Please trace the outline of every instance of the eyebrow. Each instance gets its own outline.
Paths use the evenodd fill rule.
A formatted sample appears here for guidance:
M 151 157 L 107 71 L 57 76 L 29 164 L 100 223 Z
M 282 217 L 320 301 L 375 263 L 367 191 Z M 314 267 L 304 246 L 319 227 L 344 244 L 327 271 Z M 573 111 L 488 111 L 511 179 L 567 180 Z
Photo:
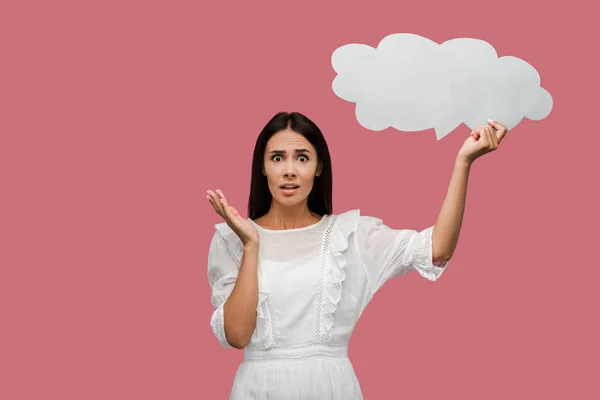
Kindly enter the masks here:
M 302 148 L 300 149 L 295 149 L 295 153 L 309 153 L 313 154 L 307 149 Z M 270 151 L 270 154 L 283 154 L 287 153 L 283 150 L 274 150 Z

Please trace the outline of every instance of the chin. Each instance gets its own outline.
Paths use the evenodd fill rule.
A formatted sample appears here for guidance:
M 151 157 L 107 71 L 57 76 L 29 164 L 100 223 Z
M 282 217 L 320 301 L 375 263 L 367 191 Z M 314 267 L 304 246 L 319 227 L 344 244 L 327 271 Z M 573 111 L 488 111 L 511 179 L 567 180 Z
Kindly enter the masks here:
M 292 196 L 284 196 L 278 195 L 274 197 L 276 201 L 284 205 L 294 205 L 300 203 L 305 200 L 309 196 L 302 193 L 298 193 Z
M 289 197 L 291 198 L 283 197 L 285 198 L 278 197 L 277 200 L 280 203 L 286 205 L 294 205 L 300 203 L 305 200 L 305 197 L 295 196 L 293 198 Z

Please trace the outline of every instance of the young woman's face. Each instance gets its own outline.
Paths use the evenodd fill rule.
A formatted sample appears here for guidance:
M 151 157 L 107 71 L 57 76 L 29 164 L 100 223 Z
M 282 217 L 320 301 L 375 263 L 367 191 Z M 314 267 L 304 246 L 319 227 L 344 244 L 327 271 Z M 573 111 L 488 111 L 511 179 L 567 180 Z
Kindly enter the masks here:
M 278 132 L 271 137 L 266 146 L 263 163 L 264 167 L 264 173 L 267 177 L 268 185 L 274 200 L 284 205 L 293 205 L 305 200 L 311 192 L 315 176 L 319 174 L 317 154 L 315 149 L 309 141 L 302 135 L 289 129 Z M 281 187 L 290 185 L 296 186 L 296 188 Z

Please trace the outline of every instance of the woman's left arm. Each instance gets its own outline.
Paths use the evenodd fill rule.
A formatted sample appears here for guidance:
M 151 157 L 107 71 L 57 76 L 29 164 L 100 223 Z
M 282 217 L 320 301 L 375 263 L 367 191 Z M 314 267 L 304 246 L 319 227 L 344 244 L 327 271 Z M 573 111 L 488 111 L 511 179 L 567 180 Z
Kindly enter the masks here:
M 446 196 L 432 233 L 432 257 L 434 262 L 449 260 L 452 256 L 457 245 L 463 217 L 465 205 L 469 172 L 474 161 L 481 156 L 497 149 L 508 130 L 503 125 L 492 120 L 488 120 L 489 126 L 479 126 L 473 131 L 460 150 L 455 161 L 454 169 Z

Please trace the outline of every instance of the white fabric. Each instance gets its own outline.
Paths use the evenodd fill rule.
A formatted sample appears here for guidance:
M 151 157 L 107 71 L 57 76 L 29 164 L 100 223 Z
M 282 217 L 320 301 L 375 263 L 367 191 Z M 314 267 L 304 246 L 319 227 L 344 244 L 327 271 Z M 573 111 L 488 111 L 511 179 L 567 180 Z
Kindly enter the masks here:
M 393 229 L 385 225 L 381 219 L 360 215 L 360 210 L 356 209 L 340 214 L 326 215 L 317 223 L 307 227 L 287 230 L 267 230 L 254 223 L 259 233 L 260 241 L 258 272 L 259 298 L 257 309 L 257 324 L 250 343 L 244 350 L 244 359 L 236 372 L 230 399 L 289 399 L 350 400 L 363 398 L 358 380 L 348 357 L 348 343 L 356 322 L 374 295 L 388 279 L 416 270 L 423 277 L 433 281 L 440 277 L 450 260 L 434 264 L 432 260 L 432 226 L 420 232 L 408 229 Z M 213 332 L 223 347 L 231 347 L 225 339 L 223 305 L 233 289 L 242 259 L 243 249 L 241 241 L 225 222 L 215 225 L 216 230 L 210 245 L 208 264 L 208 278 L 212 291 L 212 303 L 215 309 L 210 322 Z

